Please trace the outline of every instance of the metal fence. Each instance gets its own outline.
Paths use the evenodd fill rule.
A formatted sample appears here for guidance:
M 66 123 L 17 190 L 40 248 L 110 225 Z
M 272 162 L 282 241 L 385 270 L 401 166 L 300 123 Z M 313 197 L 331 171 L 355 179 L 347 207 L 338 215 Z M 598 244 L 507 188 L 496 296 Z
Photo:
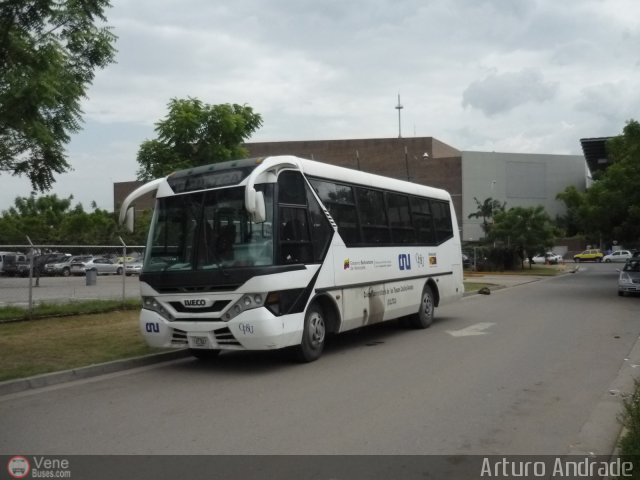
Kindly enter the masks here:
M 28 277 L 0 277 L 0 306 L 14 305 L 27 307 L 30 316 L 36 303 L 60 303 L 96 299 L 119 299 L 124 303 L 127 297 L 135 298 L 139 296 L 138 276 L 127 277 L 126 266 L 131 253 L 144 250 L 144 246 L 128 245 L 120 238 L 120 245 L 69 245 L 35 244 L 27 237 L 28 244 L 16 245 L 0 245 L 0 251 L 10 251 L 26 255 L 29 262 Z M 81 252 L 88 255 L 116 257 L 122 257 L 122 275 L 101 276 L 97 280 L 93 275 L 87 276 L 71 277 L 40 276 L 40 269 L 34 268 L 34 260 L 40 255 L 51 252 L 76 253 Z

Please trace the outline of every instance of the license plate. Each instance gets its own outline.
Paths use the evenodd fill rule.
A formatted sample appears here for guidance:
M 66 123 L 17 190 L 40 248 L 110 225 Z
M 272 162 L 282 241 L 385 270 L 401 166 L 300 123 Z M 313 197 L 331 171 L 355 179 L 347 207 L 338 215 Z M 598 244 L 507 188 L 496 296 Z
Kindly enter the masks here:
M 205 349 L 210 348 L 210 344 L 208 336 L 189 336 L 188 339 L 190 348 L 194 348 Z

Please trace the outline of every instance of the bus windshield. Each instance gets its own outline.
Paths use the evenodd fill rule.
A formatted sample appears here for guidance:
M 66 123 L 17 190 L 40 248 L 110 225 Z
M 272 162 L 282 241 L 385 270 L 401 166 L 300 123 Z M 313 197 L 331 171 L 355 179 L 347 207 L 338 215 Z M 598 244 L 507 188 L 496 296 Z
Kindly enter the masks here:
M 274 252 L 272 234 L 273 204 L 273 184 L 255 185 L 264 194 L 267 219 L 262 223 L 252 223 L 244 205 L 244 187 L 225 188 L 158 199 L 152 220 L 143 271 L 149 272 L 187 271 L 224 269 L 231 267 L 268 266 L 274 264 Z

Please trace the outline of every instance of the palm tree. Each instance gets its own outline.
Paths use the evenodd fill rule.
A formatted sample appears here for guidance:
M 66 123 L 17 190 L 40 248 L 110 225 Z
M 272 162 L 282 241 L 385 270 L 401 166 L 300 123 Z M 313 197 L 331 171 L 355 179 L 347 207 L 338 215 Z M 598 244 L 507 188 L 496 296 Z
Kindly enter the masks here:
M 477 211 L 468 215 L 468 219 L 475 218 L 482 218 L 482 228 L 486 236 L 493 222 L 493 218 L 496 214 L 505 210 L 506 202 L 501 203 L 501 202 L 490 197 L 486 198 L 482 203 L 475 196 L 474 199 L 477 205 Z

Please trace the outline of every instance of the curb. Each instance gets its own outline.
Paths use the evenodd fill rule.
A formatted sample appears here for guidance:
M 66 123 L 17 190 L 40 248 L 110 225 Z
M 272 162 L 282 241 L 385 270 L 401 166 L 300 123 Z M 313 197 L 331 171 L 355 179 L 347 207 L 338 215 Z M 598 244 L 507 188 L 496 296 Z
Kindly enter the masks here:
M 136 357 L 128 359 L 112 361 L 53 373 L 43 374 L 25 378 L 0 382 L 0 396 L 22 392 L 28 390 L 46 387 L 59 384 L 117 372 L 121 371 L 184 358 L 190 356 L 189 351 L 185 349 L 178 350 Z

